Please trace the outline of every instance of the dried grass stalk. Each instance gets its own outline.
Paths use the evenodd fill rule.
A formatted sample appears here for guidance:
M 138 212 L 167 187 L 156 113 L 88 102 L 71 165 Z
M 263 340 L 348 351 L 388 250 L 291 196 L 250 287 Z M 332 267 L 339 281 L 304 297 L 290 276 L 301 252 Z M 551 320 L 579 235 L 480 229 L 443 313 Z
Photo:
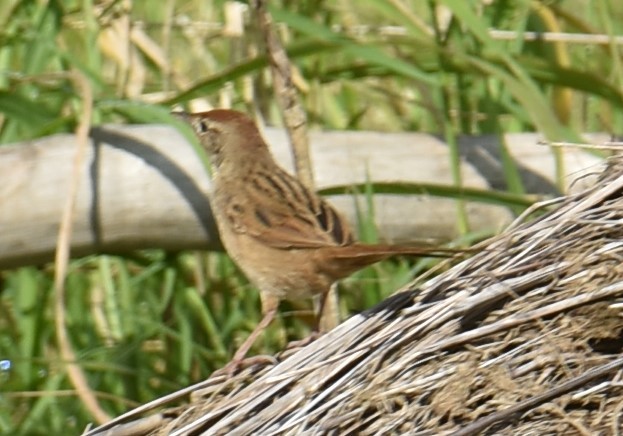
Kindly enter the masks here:
M 617 434 L 622 429 L 623 386 L 621 382 L 623 331 L 621 304 L 623 292 L 623 158 L 612 158 L 597 184 L 587 192 L 557 200 L 560 206 L 529 222 L 518 221 L 476 255 L 423 284 L 416 283 L 372 309 L 349 320 L 311 344 L 293 353 L 278 355 L 277 362 L 252 367 L 230 380 L 218 376 L 148 405 L 120 419 L 126 422 L 144 411 L 161 407 L 192 392 L 190 402 L 172 411 L 161 412 L 162 422 L 151 434 L 293 434 L 331 433 L 336 434 L 473 434 L 484 431 L 507 434 Z

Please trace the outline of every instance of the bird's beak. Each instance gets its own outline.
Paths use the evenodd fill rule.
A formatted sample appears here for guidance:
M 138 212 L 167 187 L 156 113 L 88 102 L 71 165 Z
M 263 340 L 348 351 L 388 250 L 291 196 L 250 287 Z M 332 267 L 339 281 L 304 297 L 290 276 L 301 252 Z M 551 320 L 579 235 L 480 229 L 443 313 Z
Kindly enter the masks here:
M 187 112 L 181 111 L 174 111 L 176 112 L 171 112 L 171 116 L 172 115 L 182 121 L 189 123 L 191 122 L 191 114 Z

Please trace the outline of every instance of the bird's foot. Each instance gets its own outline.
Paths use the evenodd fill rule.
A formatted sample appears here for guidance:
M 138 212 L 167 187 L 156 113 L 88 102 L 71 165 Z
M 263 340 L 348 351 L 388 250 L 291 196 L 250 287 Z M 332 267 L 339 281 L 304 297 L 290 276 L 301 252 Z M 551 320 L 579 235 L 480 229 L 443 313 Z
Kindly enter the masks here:
M 212 377 L 222 377 L 231 378 L 238 373 L 248 368 L 256 366 L 260 366 L 260 367 L 272 365 L 275 365 L 279 362 L 273 356 L 265 355 L 259 355 L 241 359 L 232 359 L 228 364 L 212 373 Z
M 310 335 L 303 339 L 289 342 L 286 346 L 284 351 L 293 350 L 291 349 L 301 348 L 306 346 L 318 339 L 323 334 L 319 332 L 315 331 L 310 334 Z

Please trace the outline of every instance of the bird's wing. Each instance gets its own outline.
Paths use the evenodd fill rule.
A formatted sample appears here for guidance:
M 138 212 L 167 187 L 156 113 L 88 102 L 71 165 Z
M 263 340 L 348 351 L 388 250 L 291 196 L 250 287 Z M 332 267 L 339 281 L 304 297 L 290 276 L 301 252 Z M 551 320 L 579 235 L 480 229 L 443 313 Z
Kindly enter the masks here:
M 268 177 L 259 178 L 259 182 L 246 184 L 243 191 L 232 197 L 225 206 L 227 217 L 235 232 L 250 235 L 265 244 L 275 248 L 311 248 L 346 245 L 352 243 L 352 235 L 347 224 L 337 211 L 328 203 L 306 188 L 296 179 L 283 171 Z

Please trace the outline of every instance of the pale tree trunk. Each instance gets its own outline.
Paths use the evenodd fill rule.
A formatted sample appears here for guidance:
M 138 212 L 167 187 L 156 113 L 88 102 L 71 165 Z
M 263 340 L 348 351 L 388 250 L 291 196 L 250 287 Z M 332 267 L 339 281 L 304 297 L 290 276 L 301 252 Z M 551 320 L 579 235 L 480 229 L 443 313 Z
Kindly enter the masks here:
M 169 250 L 202 249 L 214 250 L 220 247 L 208 200 L 210 181 L 192 148 L 176 130 L 168 126 L 106 126 L 93 129 L 88 157 L 82 170 L 72 241 L 72 257 L 96 253 L 123 253 L 146 248 L 159 248 Z M 62 204 L 68 191 L 72 158 L 76 144 L 74 136 L 68 134 L 47 137 L 25 143 L 0 146 L 0 268 L 39 264 L 51 260 L 56 240 Z M 337 132 L 313 132 L 310 139 L 317 189 L 370 181 L 451 184 L 447 145 L 432 135 L 414 133 Z M 423 239 L 447 240 L 456 236 L 456 207 L 454 199 L 423 196 L 377 195 L 375 199 L 375 217 L 382 239 L 401 242 Z M 507 146 L 518 163 L 521 175 L 529 192 L 555 195 L 554 160 L 549 148 L 537 144 L 539 137 L 535 134 L 506 135 Z M 463 181 L 466 187 L 504 189 L 496 136 L 461 139 Z M 468 208 L 470 229 L 477 231 L 501 229 L 513 216 L 505 207 L 470 202 Z M 566 183 L 570 184 L 585 172 L 597 171 L 600 160 L 582 150 L 569 149 L 564 152 Z M 286 135 L 282 130 L 269 128 L 264 133 L 278 160 L 288 169 L 291 162 Z M 355 224 L 355 201 L 351 195 L 329 198 Z

